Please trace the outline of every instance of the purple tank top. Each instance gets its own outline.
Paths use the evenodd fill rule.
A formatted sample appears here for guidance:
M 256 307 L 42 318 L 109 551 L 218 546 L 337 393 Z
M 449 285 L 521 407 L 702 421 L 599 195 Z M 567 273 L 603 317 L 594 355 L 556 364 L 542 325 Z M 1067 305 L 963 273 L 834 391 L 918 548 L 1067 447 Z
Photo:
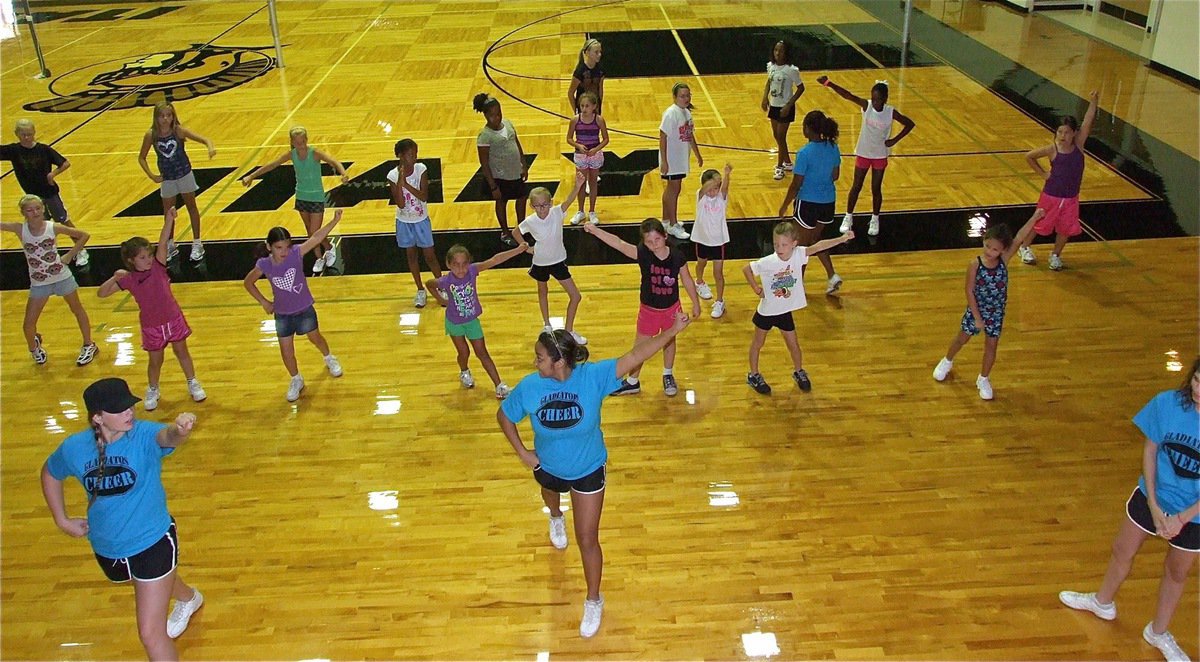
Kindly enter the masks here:
M 1050 174 L 1044 185 L 1043 192 L 1048 195 L 1060 198 L 1076 198 L 1079 194 L 1084 166 L 1084 151 L 1077 146 L 1074 150 L 1068 153 L 1057 152 L 1051 164 Z
M 592 123 L 586 123 L 580 118 L 576 123 L 576 141 L 589 149 L 594 147 L 600 143 L 600 131 L 598 123 L 598 116 L 594 116 Z

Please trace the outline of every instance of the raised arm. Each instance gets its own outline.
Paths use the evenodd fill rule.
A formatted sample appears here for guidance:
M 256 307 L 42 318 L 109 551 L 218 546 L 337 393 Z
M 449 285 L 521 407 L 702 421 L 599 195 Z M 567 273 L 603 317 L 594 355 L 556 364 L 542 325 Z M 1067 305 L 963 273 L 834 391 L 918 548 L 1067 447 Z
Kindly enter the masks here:
M 208 156 L 210 159 L 214 158 L 216 154 L 216 150 L 211 140 L 180 125 L 179 129 L 180 133 L 183 137 L 203 143 L 206 147 L 208 152 Z
M 861 110 L 866 110 L 868 104 L 867 100 L 854 94 L 832 81 L 824 75 L 817 78 L 818 83 L 827 87 L 843 98 L 854 103 L 859 106 Z
M 56 479 L 49 471 L 48 467 L 44 463 L 41 473 L 41 481 L 44 498 L 51 513 L 55 523 L 61 530 L 73 537 L 82 537 L 87 535 L 89 528 L 86 518 L 69 518 L 66 512 L 63 481 Z
M 70 250 L 62 256 L 62 263 L 69 264 L 84 247 L 90 238 L 90 234 L 77 228 L 56 223 L 54 227 L 55 234 L 65 234 L 74 240 L 74 244 Z
M 814 255 L 852 240 L 855 236 L 852 230 L 836 238 L 828 239 L 819 241 L 806 248 L 807 254 Z
M 1018 231 L 1009 247 L 1002 253 L 1001 258 L 1006 264 L 1018 250 L 1028 236 L 1033 232 L 1035 224 L 1046 214 L 1045 210 L 1037 207 L 1031 217 Z
M 591 223 L 584 223 L 583 228 L 584 232 L 591 234 L 599 239 L 604 243 L 633 260 L 637 260 L 637 250 L 636 246 L 632 245 L 609 232 Z
M 243 185 L 248 187 L 253 179 L 257 178 L 266 173 L 274 169 L 291 158 L 289 150 L 267 164 L 261 166 L 244 177 L 240 180 Z
M 616 365 L 616 375 L 624 375 L 635 369 L 657 353 L 664 347 L 677 335 L 687 327 L 691 321 L 688 315 L 677 310 L 674 324 L 671 328 L 656 336 L 645 340 L 637 344 L 627 353 L 619 358 Z
M 341 162 L 330 155 L 320 150 L 313 149 L 314 153 L 318 159 L 330 165 L 341 178 L 342 183 L 347 183 L 349 180 L 347 173 Z
M 153 143 L 152 133 L 148 130 L 144 135 L 143 142 L 138 155 L 138 163 L 148 177 L 153 181 L 160 184 L 164 179 L 159 175 L 154 174 L 150 169 L 148 164 L 147 157 Z
M 323 242 L 332 230 L 340 221 L 344 212 L 340 208 L 335 210 L 333 219 L 311 235 L 300 247 L 300 254 L 304 255 Z
M 575 183 L 570 193 L 560 206 L 560 207 L 564 214 L 569 211 L 571 205 L 575 200 L 584 184 L 587 180 L 582 171 L 576 169 L 576 178 Z
M 159 446 L 165 448 L 174 448 L 179 446 L 190 434 L 196 422 L 196 418 L 195 414 L 185 412 L 179 415 L 174 422 L 161 429 L 156 436 L 156 441 Z
M 902 129 L 900 133 L 884 142 L 887 147 L 892 147 L 911 132 L 915 127 L 915 122 L 898 111 L 893 111 L 893 119 L 902 125 Z
M 722 180 L 722 186 L 720 192 L 721 197 L 724 199 L 728 199 L 728 195 L 730 184 L 730 178 L 733 167 L 731 163 L 726 163 Z
M 1098 91 L 1093 90 L 1089 95 L 1089 106 L 1083 118 L 1079 132 L 1076 135 L 1075 142 L 1076 146 L 1082 149 L 1085 145 L 1086 141 L 1089 136 L 1096 116 L 1098 100 Z
M 164 223 L 159 236 L 155 252 L 155 258 L 161 263 L 166 265 L 168 261 L 169 248 L 169 244 L 171 240 L 175 222 L 178 213 L 177 208 L 172 206 L 164 216 Z

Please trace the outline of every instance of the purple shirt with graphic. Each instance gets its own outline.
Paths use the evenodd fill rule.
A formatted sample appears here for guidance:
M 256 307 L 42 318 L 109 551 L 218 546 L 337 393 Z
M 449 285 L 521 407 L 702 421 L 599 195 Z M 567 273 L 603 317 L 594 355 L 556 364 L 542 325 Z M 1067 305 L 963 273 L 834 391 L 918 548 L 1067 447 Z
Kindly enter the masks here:
M 447 320 L 454 324 L 464 324 L 478 318 L 482 313 L 482 308 L 478 298 L 477 285 L 478 267 L 473 263 L 469 265 L 467 275 L 463 278 L 459 278 L 449 271 L 438 280 L 439 287 L 447 293 L 449 301 L 446 311 Z
M 257 268 L 268 278 L 274 292 L 274 313 L 280 315 L 290 315 L 302 312 L 314 304 L 314 300 L 308 287 L 299 246 L 292 246 L 289 252 L 282 262 L 274 264 L 270 256 L 259 259 L 256 263 Z

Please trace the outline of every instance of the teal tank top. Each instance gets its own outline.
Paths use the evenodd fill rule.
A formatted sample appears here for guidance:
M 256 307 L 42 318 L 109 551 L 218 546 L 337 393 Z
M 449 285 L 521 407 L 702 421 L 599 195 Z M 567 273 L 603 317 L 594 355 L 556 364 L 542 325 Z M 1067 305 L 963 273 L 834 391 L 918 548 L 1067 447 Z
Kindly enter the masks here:
M 312 146 L 307 149 L 308 159 L 300 160 L 296 149 L 291 149 L 291 157 L 296 178 L 296 200 L 308 202 L 325 202 L 325 195 L 321 178 L 321 163 L 315 156 Z

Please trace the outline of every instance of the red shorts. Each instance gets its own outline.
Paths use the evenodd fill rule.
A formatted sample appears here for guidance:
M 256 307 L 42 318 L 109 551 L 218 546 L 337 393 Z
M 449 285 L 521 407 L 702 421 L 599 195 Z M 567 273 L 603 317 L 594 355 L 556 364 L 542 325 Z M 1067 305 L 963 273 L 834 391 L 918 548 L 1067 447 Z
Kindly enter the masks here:
M 142 345 L 143 349 L 150 352 L 164 350 L 168 344 L 184 340 L 190 336 L 191 330 L 182 314 L 164 325 L 142 327 Z
M 659 309 L 642 304 L 639 309 L 637 321 L 637 333 L 640 335 L 653 337 L 666 330 L 670 329 L 674 324 L 676 312 L 681 311 L 681 304 L 677 301 L 673 306 L 667 309 Z
M 1073 237 L 1082 233 L 1079 217 L 1079 200 L 1078 196 L 1070 198 L 1058 198 L 1042 192 L 1036 207 L 1045 211 L 1046 215 L 1035 224 L 1034 229 L 1037 234 L 1042 236 L 1059 233 Z
M 875 159 L 867 158 L 860 156 L 856 156 L 855 164 L 855 168 L 860 169 L 885 170 L 888 164 L 888 159 L 887 157 Z

